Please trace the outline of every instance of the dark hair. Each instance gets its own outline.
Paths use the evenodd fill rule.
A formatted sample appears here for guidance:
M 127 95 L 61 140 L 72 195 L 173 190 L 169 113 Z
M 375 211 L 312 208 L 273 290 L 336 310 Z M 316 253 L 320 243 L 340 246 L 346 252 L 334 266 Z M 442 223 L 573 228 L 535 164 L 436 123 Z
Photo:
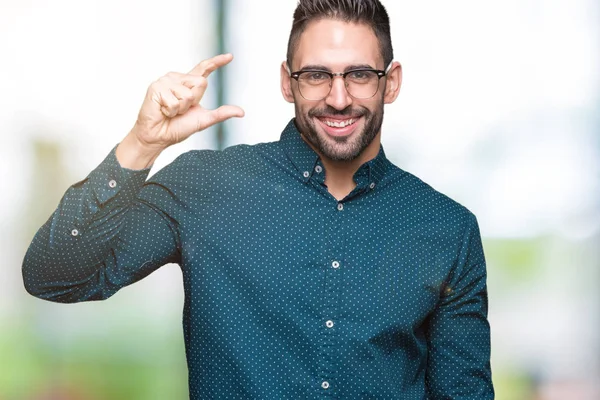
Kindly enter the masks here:
M 326 18 L 349 22 L 366 24 L 372 28 L 379 42 L 381 55 L 383 56 L 385 68 L 393 59 L 393 50 L 391 40 L 389 16 L 385 8 L 379 0 L 299 0 L 293 16 L 293 23 L 289 38 L 287 52 L 287 61 L 291 68 L 292 57 L 298 46 L 299 39 L 309 22 Z

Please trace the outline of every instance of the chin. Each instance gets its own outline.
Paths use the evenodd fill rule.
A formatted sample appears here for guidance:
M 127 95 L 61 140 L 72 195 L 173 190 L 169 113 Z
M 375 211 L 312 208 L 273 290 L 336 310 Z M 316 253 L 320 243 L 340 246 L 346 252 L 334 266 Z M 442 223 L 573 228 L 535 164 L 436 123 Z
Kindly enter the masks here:
M 317 148 L 323 157 L 325 157 L 333 161 L 341 161 L 346 162 L 353 161 L 361 155 L 365 148 L 361 148 L 360 139 L 355 137 L 355 133 L 351 135 L 341 138 L 333 138 L 327 135 L 319 137 L 319 143 L 316 144 Z

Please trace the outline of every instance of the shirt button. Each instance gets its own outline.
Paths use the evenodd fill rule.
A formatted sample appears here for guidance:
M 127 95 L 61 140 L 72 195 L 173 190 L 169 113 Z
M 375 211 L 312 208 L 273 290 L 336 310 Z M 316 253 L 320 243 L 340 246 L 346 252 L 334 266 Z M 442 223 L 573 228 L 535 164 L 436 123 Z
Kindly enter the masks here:
M 114 180 L 110 180 L 108 184 L 110 188 L 115 188 L 117 186 L 117 182 Z
M 330 320 L 329 319 L 326 323 L 327 328 L 332 328 L 334 326 L 334 322 Z
M 330 386 L 329 382 L 325 381 L 323 383 L 322 381 L 321 387 L 324 389 L 328 389 Z
M 369 189 L 374 189 L 376 185 L 373 181 L 369 186 L 371 188 Z
M 342 203 L 338 203 L 337 207 L 338 211 L 342 211 L 344 209 L 344 205 Z
M 77 229 L 73 229 L 71 232 L 72 237 L 73 236 L 77 236 L 79 235 L 79 231 Z
M 332 267 L 335 269 L 339 268 L 340 267 L 340 263 L 337 261 L 333 261 L 332 263 Z
M 321 173 L 323 169 L 320 165 L 318 165 L 315 167 L 315 171 L 318 173 Z
M 304 178 L 308 178 L 310 175 L 311 174 L 307 171 L 306 170 L 303 174 Z

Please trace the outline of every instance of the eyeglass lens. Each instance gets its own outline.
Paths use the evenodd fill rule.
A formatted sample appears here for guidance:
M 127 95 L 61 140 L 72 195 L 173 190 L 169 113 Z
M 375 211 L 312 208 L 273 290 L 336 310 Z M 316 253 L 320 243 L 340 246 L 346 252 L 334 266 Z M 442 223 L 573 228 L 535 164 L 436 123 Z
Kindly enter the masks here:
M 304 71 L 299 74 L 298 80 L 300 93 L 306 100 L 321 100 L 329 95 L 332 85 L 332 76 L 324 72 L 314 71 Z M 379 84 L 379 77 L 377 73 L 373 71 L 365 70 L 367 71 L 352 71 L 344 77 L 346 89 L 351 96 L 355 98 L 363 99 L 372 97 L 377 93 Z

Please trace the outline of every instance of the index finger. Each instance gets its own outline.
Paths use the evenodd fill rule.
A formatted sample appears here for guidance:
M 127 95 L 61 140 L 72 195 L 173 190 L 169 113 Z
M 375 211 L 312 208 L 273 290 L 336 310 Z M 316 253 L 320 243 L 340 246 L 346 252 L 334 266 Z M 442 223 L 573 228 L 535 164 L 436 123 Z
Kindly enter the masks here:
M 215 56 L 211 58 L 204 60 L 194 67 L 189 73 L 191 75 L 200 75 L 206 78 L 214 71 L 219 68 L 223 66 L 228 64 L 233 59 L 233 55 L 228 53 Z

